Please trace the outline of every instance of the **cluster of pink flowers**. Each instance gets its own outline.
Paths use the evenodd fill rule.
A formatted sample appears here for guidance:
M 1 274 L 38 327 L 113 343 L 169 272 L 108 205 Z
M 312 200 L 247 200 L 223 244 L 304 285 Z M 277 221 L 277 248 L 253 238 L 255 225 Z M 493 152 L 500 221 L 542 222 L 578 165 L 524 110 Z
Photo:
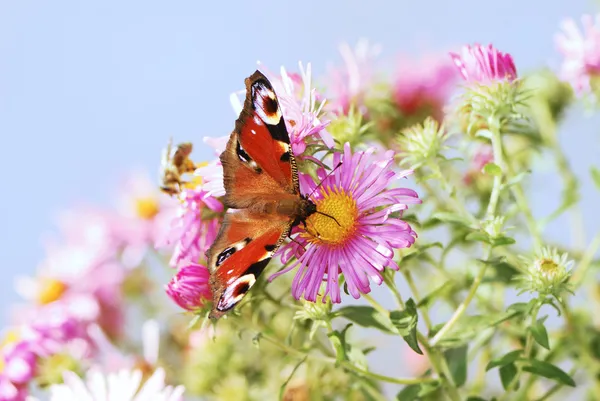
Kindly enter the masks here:
M 128 275 L 141 264 L 145 255 L 164 234 L 166 225 L 175 211 L 170 199 L 161 196 L 153 183 L 139 173 L 128 178 L 122 185 L 128 190 L 121 191 L 113 212 L 88 207 L 72 210 L 60 216 L 60 237 L 47 242 L 47 255 L 40 265 L 36 277 L 22 277 L 18 279 L 16 287 L 27 302 L 16 306 L 12 312 L 12 324 L 14 328 L 8 333 L 8 340 L 0 349 L 0 399 L 10 401 L 24 400 L 27 394 L 27 385 L 35 376 L 39 364 L 55 355 L 67 355 L 80 362 L 93 359 L 97 353 L 97 344 L 89 334 L 90 327 L 96 327 L 112 339 L 123 336 L 126 309 L 124 301 L 123 284 Z

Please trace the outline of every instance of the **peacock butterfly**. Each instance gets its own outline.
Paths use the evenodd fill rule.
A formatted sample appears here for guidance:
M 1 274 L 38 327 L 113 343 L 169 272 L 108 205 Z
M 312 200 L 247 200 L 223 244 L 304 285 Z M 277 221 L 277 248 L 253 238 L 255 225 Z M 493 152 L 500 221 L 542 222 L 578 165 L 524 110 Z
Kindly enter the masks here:
M 225 216 L 217 237 L 206 253 L 210 274 L 210 284 L 213 296 L 213 305 L 209 317 L 216 319 L 235 307 L 249 291 L 265 268 L 273 255 L 295 226 L 305 222 L 308 217 L 317 212 L 316 204 L 300 193 L 296 161 L 290 145 L 290 140 L 282 114 L 278 99 L 270 82 L 259 70 L 245 80 L 246 90 L 245 102 L 225 150 L 220 156 L 223 169 L 225 194 L 223 204 L 231 209 Z

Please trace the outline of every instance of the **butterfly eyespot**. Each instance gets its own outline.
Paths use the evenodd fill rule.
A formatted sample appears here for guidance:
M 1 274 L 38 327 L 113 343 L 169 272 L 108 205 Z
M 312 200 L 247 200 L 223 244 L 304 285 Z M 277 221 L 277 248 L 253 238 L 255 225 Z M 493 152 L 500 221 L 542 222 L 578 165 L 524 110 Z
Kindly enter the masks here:
M 255 109 L 258 115 L 266 124 L 273 125 L 277 125 L 281 119 L 281 113 L 275 93 L 263 82 L 259 81 L 254 84 L 252 91 L 252 98 Z
M 216 266 L 220 266 L 224 261 L 236 252 L 236 248 L 234 247 L 231 247 L 227 248 L 218 255 L 216 263 Z
M 244 296 L 256 282 L 256 278 L 254 274 L 246 274 L 236 279 L 232 284 L 228 285 L 218 302 L 217 309 L 221 311 L 226 311 L 234 307 L 238 303 L 239 303 Z

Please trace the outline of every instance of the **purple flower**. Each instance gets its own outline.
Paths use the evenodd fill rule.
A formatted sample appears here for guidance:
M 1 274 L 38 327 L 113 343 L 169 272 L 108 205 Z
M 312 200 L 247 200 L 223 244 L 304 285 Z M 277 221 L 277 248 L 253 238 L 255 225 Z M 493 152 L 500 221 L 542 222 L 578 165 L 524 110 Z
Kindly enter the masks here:
M 410 247 L 415 242 L 416 234 L 407 223 L 401 220 L 400 215 L 408 205 L 422 203 L 416 192 L 406 188 L 388 188 L 394 181 L 413 173 L 409 170 L 398 173 L 393 171 L 394 160 L 392 151 L 386 152 L 384 156 L 374 159 L 373 150 L 351 153 L 350 146 L 346 144 L 342 155 L 338 153 L 334 154 L 333 165 L 343 164 L 328 177 L 324 168 L 319 169 L 317 174 L 322 183 L 319 188 L 309 175 L 301 174 L 300 181 L 304 193 L 314 193 L 311 197 L 316 204 L 318 212 L 307 218 L 306 230 L 295 229 L 295 241 L 288 244 L 281 249 L 281 261 L 286 264 L 294 257 L 299 259 L 287 268 L 273 275 L 271 279 L 295 268 L 299 268 L 293 281 L 292 294 L 297 299 L 303 297 L 309 301 L 316 301 L 322 282 L 326 281 L 323 302 L 328 294 L 334 303 L 341 302 L 338 277 L 342 274 L 351 295 L 355 298 L 370 291 L 370 280 L 380 285 L 383 279 L 381 274 L 385 268 L 399 269 L 393 259 L 394 249 Z
M 209 283 L 209 271 L 205 266 L 194 263 L 190 263 L 179 270 L 166 287 L 166 291 L 169 297 L 182 308 L 187 310 L 194 311 L 202 307 L 206 301 L 212 299 Z
M 454 53 L 449 54 L 461 74 L 466 81 L 486 85 L 493 82 L 500 81 L 514 81 L 517 77 L 517 72 L 511 54 L 501 52 L 490 44 L 486 47 L 476 44 L 472 46 L 468 45 L 463 47 L 460 54 Z
M 600 73 L 600 15 L 593 17 L 589 15 L 585 15 L 581 18 L 583 26 L 583 33 L 577 26 L 574 20 L 570 19 L 563 21 L 561 25 L 563 31 L 555 36 L 555 42 L 559 51 L 563 54 L 564 58 L 561 68 L 560 74 L 563 79 L 569 82 L 578 93 L 591 90 L 590 79 Z

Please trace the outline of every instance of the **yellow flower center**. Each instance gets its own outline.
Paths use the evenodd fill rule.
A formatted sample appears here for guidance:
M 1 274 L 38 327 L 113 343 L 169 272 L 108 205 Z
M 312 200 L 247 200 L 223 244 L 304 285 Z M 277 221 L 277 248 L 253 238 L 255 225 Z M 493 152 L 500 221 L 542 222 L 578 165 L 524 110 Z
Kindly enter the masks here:
M 310 242 L 323 243 L 334 246 L 343 244 L 355 232 L 358 215 L 358 210 L 355 199 L 343 190 L 327 188 L 324 192 L 324 197 L 320 200 L 316 202 L 318 212 L 311 215 L 307 220 L 307 232 L 310 235 L 304 235 Z
M 543 275 L 547 277 L 555 275 L 558 271 L 558 264 L 556 264 L 553 260 L 549 259 L 542 259 L 537 261 L 538 268 Z
M 146 220 L 150 220 L 155 217 L 158 213 L 160 209 L 159 203 L 157 199 L 153 197 L 147 197 L 143 198 L 139 198 L 135 200 L 135 211 L 137 216 L 142 219 Z
M 67 289 L 66 284 L 56 279 L 48 278 L 40 279 L 41 283 L 40 290 L 37 299 L 40 304 L 45 305 L 58 300 Z

